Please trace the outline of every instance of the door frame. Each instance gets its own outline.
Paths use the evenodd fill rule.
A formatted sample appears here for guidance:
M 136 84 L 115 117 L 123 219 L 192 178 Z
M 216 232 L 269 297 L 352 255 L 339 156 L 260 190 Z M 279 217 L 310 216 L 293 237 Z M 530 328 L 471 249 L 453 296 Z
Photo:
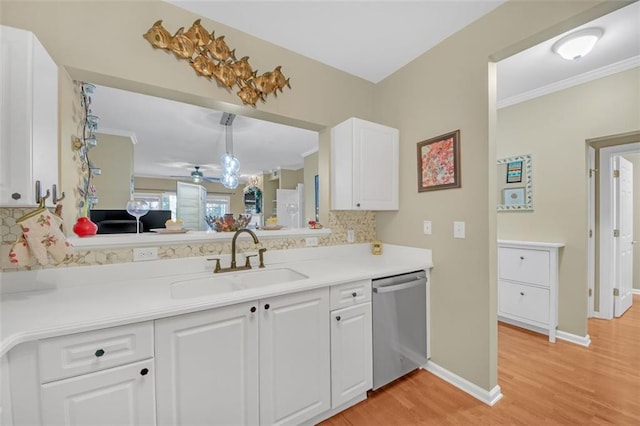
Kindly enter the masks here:
M 613 157 L 640 151 L 640 142 L 600 148 L 599 171 L 600 196 L 599 209 L 600 214 L 599 219 L 599 252 L 600 256 L 599 263 L 600 270 L 599 277 L 599 301 L 598 318 L 607 319 L 613 319 L 613 291 L 614 269 L 613 265 L 614 255 L 613 219 L 614 210 L 613 201 L 612 175 L 613 171 L 612 166 Z
M 596 258 L 595 254 L 596 248 L 596 221 L 595 217 L 596 203 L 596 179 L 597 175 L 596 160 L 596 150 L 593 146 L 587 145 L 588 153 L 588 243 L 588 260 L 587 264 L 588 268 L 588 313 L 587 317 L 591 318 L 595 316 L 595 266 Z

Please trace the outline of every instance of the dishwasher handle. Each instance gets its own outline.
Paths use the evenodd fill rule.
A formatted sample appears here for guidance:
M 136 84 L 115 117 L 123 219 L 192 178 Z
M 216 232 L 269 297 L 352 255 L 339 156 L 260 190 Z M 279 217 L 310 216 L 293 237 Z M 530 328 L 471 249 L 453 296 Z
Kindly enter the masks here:
M 375 287 L 372 289 L 374 293 L 380 294 L 393 292 L 410 288 L 415 287 L 421 285 L 425 285 L 427 281 L 427 277 L 417 277 L 415 280 L 387 286 Z

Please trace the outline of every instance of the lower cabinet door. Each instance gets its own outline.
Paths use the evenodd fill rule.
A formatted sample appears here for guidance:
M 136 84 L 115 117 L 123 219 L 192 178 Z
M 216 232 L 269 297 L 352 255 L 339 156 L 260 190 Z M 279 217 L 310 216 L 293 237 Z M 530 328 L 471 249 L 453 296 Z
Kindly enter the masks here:
M 331 368 L 332 408 L 335 408 L 372 388 L 372 334 L 371 303 L 364 303 L 351 307 L 332 311 L 330 316 L 331 326 Z
M 147 360 L 41 385 L 43 425 L 63 425 L 86 426 L 92 425 L 117 426 L 123 425 L 138 426 L 155 425 L 154 380 L 154 369 L 153 360 Z
M 258 302 L 235 305 L 162 319 L 155 322 L 155 330 L 157 377 L 158 425 L 258 425 Z
M 330 336 L 328 316 L 329 312 L 329 287 L 315 290 L 292 294 L 261 300 L 260 305 L 260 423 L 264 425 L 299 425 L 330 408 Z

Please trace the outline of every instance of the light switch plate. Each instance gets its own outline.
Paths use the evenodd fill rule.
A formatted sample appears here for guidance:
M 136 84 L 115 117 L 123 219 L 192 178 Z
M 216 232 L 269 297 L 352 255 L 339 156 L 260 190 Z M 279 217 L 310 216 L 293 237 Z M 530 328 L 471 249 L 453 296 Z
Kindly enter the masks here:
M 465 222 L 463 221 L 455 221 L 454 224 L 454 238 L 458 238 L 463 239 L 465 238 Z
M 425 220 L 423 223 L 423 233 L 426 235 L 431 235 L 432 233 L 432 222 L 430 221 Z
M 318 238 L 316 237 L 309 237 L 305 238 L 305 243 L 306 247 L 316 247 L 318 244 Z
M 350 243 L 354 243 L 355 241 L 355 231 L 352 229 L 348 229 L 347 232 L 347 242 Z

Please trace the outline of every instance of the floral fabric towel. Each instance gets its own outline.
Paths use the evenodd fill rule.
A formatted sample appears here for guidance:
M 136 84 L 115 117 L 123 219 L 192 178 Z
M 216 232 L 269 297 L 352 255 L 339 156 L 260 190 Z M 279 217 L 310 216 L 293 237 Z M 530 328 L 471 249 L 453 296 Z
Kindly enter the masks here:
M 71 244 L 67 242 L 65 237 L 60 228 L 62 223 L 62 219 L 46 210 L 19 223 L 23 231 L 23 237 L 27 244 L 31 253 L 41 265 L 45 265 L 49 263 L 48 253 L 57 263 L 70 261 L 73 256 L 73 249 Z M 14 245 L 14 253 L 16 247 Z
M 17 240 L 12 247 L 9 253 L 9 260 L 12 265 L 17 266 L 26 266 L 30 265 L 31 261 L 31 257 L 27 243 L 23 235 L 20 235 Z

